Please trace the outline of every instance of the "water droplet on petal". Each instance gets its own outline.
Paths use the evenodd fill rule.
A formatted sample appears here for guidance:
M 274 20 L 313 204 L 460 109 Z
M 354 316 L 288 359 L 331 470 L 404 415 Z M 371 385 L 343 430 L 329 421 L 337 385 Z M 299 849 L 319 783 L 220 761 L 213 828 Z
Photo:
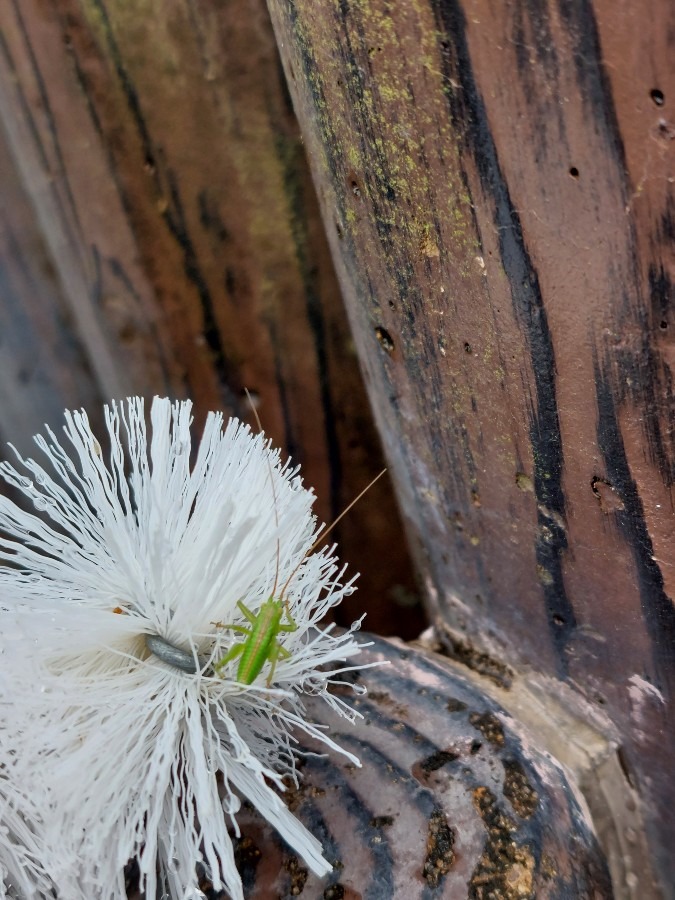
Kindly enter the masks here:
M 177 441 L 172 448 L 174 456 L 178 457 L 183 455 L 188 449 L 188 443 L 185 441 Z

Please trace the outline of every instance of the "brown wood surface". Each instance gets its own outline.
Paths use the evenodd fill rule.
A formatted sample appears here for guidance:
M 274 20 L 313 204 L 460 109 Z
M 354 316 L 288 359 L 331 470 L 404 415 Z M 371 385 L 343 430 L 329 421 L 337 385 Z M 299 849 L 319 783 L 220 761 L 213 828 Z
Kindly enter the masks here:
M 254 421 L 242 389 L 253 392 L 264 428 L 303 468 L 304 481 L 316 489 L 318 516 L 332 520 L 382 467 L 380 446 L 371 418 L 300 139 L 264 2 L 256 0 L 225 4 L 187 0 L 129 3 L 124 0 L 9 0 L 0 5 L 0 137 L 0 189 L 2 196 L 0 311 L 0 436 L 28 450 L 31 436 L 46 422 L 58 427 L 63 408 L 85 405 L 95 420 L 102 401 L 132 393 L 194 398 L 197 430 L 209 408 Z M 368 610 L 368 627 L 384 634 L 417 635 L 423 622 L 391 486 L 383 479 L 335 532 L 342 559 L 361 574 L 359 591 L 339 614 L 345 624 Z
M 68 306 L 60 290 L 58 279 L 35 218 L 34 211 L 16 170 L 4 134 L 0 129 L 0 442 L 11 440 L 23 449 L 27 449 L 27 438 L 45 423 L 59 421 L 66 406 L 83 406 L 93 411 L 93 422 L 101 401 L 84 349 L 73 332 Z
M 338 741 L 360 755 L 362 768 L 344 763 L 338 755 L 307 760 L 300 789 L 289 791 L 291 809 L 321 841 L 335 869 L 324 879 L 317 879 L 275 834 L 273 827 L 249 808 L 238 818 L 242 832 L 235 851 L 248 898 L 260 900 L 298 896 L 307 900 L 361 900 L 614 900 L 606 865 L 593 830 L 562 767 L 540 749 L 525 730 L 465 678 L 462 668 L 442 659 L 378 639 L 363 653 L 362 662 L 385 661 L 387 665 L 361 672 L 358 680 L 369 692 L 354 704 L 363 717 L 352 726 L 328 711 L 320 700 L 310 705 L 315 720 L 327 723 Z
M 443 626 L 447 646 L 456 656 L 508 683 L 515 671 L 548 674 L 551 697 L 568 689 L 608 716 L 617 730 L 623 777 L 640 797 L 633 824 L 644 814 L 650 850 L 627 859 L 624 888 L 637 897 L 653 896 L 651 884 L 635 875 L 641 866 L 655 866 L 662 896 L 672 896 L 675 874 L 672 840 L 675 824 L 675 612 L 673 370 L 675 79 L 675 6 L 662 0 L 564 0 L 409 0 L 268 0 L 371 399 L 432 610 Z

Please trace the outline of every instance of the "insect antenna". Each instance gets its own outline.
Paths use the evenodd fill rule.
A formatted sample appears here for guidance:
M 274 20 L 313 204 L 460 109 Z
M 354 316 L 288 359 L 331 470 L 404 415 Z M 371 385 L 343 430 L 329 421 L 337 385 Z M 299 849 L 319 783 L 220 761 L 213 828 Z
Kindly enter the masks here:
M 269 472 L 270 481 L 273 498 L 273 507 L 276 530 L 276 554 L 275 577 L 271 597 L 275 596 L 278 584 L 280 565 L 280 548 L 279 525 L 279 520 L 277 498 L 274 480 L 273 469 L 269 458 L 269 454 L 265 453 L 265 457 Z M 248 389 L 244 388 L 245 393 L 255 419 L 259 433 L 264 433 L 261 421 Z M 271 450 L 271 440 L 269 444 Z
M 287 589 L 290 583 L 306 559 L 325 539 L 328 535 L 338 524 L 342 519 L 361 499 L 387 471 L 385 468 L 376 475 L 347 506 L 328 527 L 323 530 L 305 553 L 291 573 L 288 579 L 282 589 L 279 599 L 285 603 L 284 596 Z
M 289 576 L 283 587 L 278 599 L 289 609 L 285 594 L 291 582 L 308 556 L 320 545 L 339 523 L 342 519 L 362 498 L 386 472 L 386 467 L 374 477 L 334 520 L 331 524 L 320 533 L 317 538 L 304 554 Z M 271 598 L 275 597 L 277 589 L 280 566 L 280 551 L 279 522 L 276 492 L 271 462 L 266 454 L 267 465 L 268 465 L 273 498 L 275 523 L 277 532 L 276 545 L 277 545 L 275 578 Z M 244 388 L 245 393 L 254 416 L 259 431 L 263 432 L 262 424 L 248 389 Z

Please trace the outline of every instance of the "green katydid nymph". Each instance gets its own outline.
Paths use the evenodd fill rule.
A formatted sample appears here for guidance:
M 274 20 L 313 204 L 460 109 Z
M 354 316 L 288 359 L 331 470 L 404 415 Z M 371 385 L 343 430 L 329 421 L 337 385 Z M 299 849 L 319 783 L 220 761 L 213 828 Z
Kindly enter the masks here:
M 242 601 L 238 601 L 237 605 L 244 616 L 251 624 L 251 628 L 233 625 L 225 626 L 230 630 L 246 636 L 246 640 L 233 646 L 222 660 L 214 665 L 214 669 L 217 673 L 231 660 L 241 655 L 235 679 L 243 684 L 251 685 L 260 673 L 266 661 L 270 661 L 270 669 L 267 679 L 267 686 L 271 685 L 278 660 L 290 658 L 289 652 L 282 647 L 276 637 L 282 632 L 291 632 L 297 630 L 297 626 L 284 606 L 284 601 L 271 598 L 262 604 L 256 616 Z M 289 621 L 281 623 L 285 610 Z
M 340 521 L 384 473 L 386 469 L 379 473 L 320 535 L 304 555 L 287 580 L 278 599 L 275 599 L 278 575 L 279 543 L 277 538 L 277 572 L 271 596 L 260 607 L 257 613 L 252 612 L 241 599 L 236 604 L 251 627 L 233 624 L 213 623 L 221 627 L 244 636 L 245 640 L 232 646 L 225 656 L 212 666 L 218 675 L 227 663 L 240 656 L 235 680 L 249 686 L 257 679 L 266 662 L 270 662 L 270 668 L 266 681 L 268 688 L 272 684 L 277 664 L 280 659 L 289 659 L 291 655 L 278 641 L 279 633 L 296 631 L 298 627 L 291 615 L 285 595 L 287 589 L 303 562 L 319 545 Z M 272 490 L 277 521 L 276 498 L 273 479 Z M 282 622 L 285 612 L 288 621 Z
M 262 603 L 257 613 L 252 612 L 241 599 L 236 604 L 250 626 L 218 623 L 213 624 L 244 636 L 244 640 L 231 647 L 224 657 L 213 664 L 214 670 L 218 675 L 229 662 L 240 656 L 235 680 L 249 686 L 257 679 L 266 662 L 271 663 L 266 682 L 269 688 L 272 684 L 277 664 L 280 659 L 289 659 L 291 655 L 278 641 L 279 634 L 297 631 L 298 626 L 292 618 L 285 594 L 290 584 L 305 560 L 323 541 L 339 522 L 384 473 L 386 468 L 377 475 L 319 536 L 306 552 L 287 580 L 277 600 L 276 595 L 279 571 L 280 542 L 277 536 L 276 569 L 274 583 L 270 597 Z M 272 465 L 267 458 L 275 519 L 278 533 L 279 520 Z M 246 391 L 258 428 L 262 433 L 262 425 L 250 395 Z M 283 622 L 284 611 L 288 621 Z

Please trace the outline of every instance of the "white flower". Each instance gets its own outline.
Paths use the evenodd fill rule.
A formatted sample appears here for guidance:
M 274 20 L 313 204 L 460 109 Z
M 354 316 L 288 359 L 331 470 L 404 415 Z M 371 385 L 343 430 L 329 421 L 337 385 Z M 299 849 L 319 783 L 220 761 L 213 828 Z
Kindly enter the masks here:
M 11 763 L 0 771 L 0 900 L 26 900 L 54 895 L 49 893 L 51 886 L 40 863 L 36 832 L 39 820 L 39 812 L 25 796 L 16 797 L 17 792 L 13 775 L 13 767 Z M 6 736 L 0 732 L 0 741 L 5 742 Z
M 319 624 L 328 610 L 353 590 L 353 580 L 345 583 L 330 549 L 308 554 L 319 530 L 311 509 L 314 496 L 262 437 L 233 419 L 224 428 L 220 414 L 211 414 L 191 468 L 190 405 L 154 398 L 149 439 L 141 399 L 106 408 L 105 451 L 91 432 L 85 413 L 66 413 L 65 445 L 52 432 L 36 438 L 43 464 L 19 457 L 20 471 L 3 462 L 0 474 L 34 504 L 40 515 L 29 513 L 0 496 L 0 774 L 10 785 L 12 821 L 0 836 L 0 860 L 22 856 L 19 871 L 38 897 L 47 896 L 45 872 L 66 900 L 119 900 L 124 894 L 123 865 L 136 857 L 148 898 L 165 889 L 174 899 L 193 895 L 197 888 L 196 863 L 203 862 L 215 887 L 243 897 L 228 830 L 245 796 L 319 876 L 331 870 L 320 844 L 288 810 L 274 789 L 286 775 L 296 780 L 297 736 L 304 732 L 359 763 L 335 744 L 323 728 L 305 719 L 303 694 L 318 694 L 348 719 L 355 713 L 327 688 L 352 667 L 341 663 L 360 650 L 351 631 L 337 634 Z M 250 642 L 251 621 L 271 598 L 289 629 L 278 632 L 260 672 L 250 685 L 239 672 L 240 656 L 223 663 L 232 646 Z M 189 672 L 167 662 L 172 652 Z

